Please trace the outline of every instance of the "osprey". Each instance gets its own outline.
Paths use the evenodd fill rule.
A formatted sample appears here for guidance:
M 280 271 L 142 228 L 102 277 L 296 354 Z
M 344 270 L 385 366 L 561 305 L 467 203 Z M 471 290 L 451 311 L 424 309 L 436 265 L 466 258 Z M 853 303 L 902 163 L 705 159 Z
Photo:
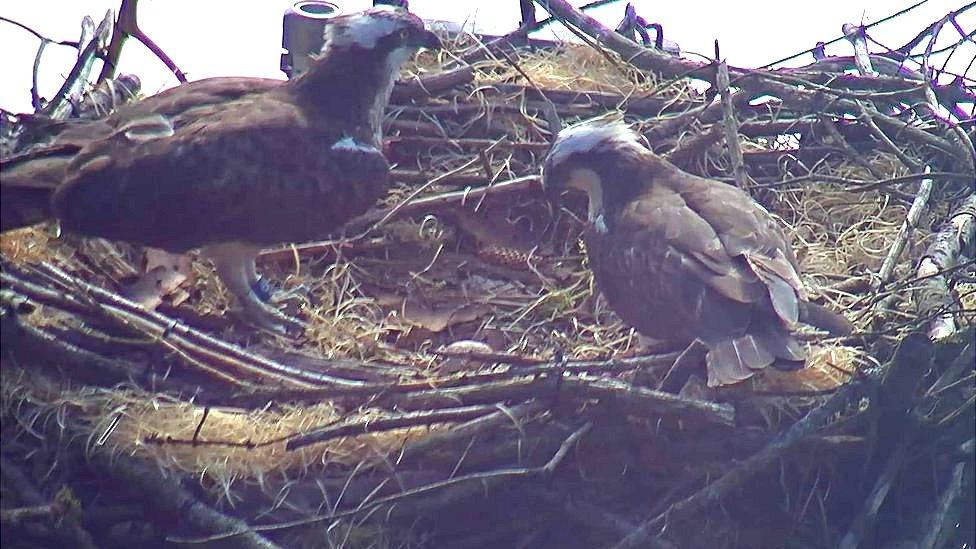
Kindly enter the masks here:
M 323 238 L 351 218 L 364 212 L 387 191 L 389 166 L 381 151 L 381 119 L 401 65 L 421 48 L 440 48 L 440 42 L 418 17 L 404 10 L 386 7 L 334 18 L 326 28 L 322 51 L 307 73 L 292 81 L 239 77 L 206 79 L 182 85 L 136 103 L 123 106 L 107 118 L 91 121 L 45 122 L 51 141 L 5 160 L 2 165 L 2 230 L 6 230 L 55 217 L 66 231 L 181 252 L 200 247 L 214 262 L 220 277 L 242 307 L 246 319 L 261 327 L 280 332 L 301 325 L 262 301 L 254 261 L 262 246 Z
M 792 368 L 802 367 L 806 351 L 790 333 L 797 322 L 806 322 L 834 332 L 850 333 L 849 321 L 807 301 L 791 247 L 773 217 L 743 191 L 733 186 L 685 173 L 644 147 L 636 133 L 621 122 L 588 122 L 560 131 L 543 166 L 543 186 L 553 200 L 569 188 L 588 195 L 588 225 L 584 236 L 595 283 L 619 316 L 646 336 L 684 346 L 699 338 L 708 348 L 706 359 L 709 387 L 735 383 L 768 366 Z

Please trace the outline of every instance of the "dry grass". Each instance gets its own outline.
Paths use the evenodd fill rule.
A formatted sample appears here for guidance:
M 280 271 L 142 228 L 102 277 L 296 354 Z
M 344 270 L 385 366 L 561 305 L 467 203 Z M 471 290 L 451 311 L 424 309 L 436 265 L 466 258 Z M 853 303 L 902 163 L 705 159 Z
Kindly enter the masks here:
M 557 347 L 574 359 L 634 354 L 640 347 L 636 334 L 618 320 L 595 291 L 581 244 L 573 236 L 562 243 L 562 261 L 529 263 L 517 269 L 482 264 L 470 237 L 445 218 L 395 222 L 381 230 L 382 241 L 373 251 L 336 260 L 333 253 L 301 262 L 262 267 L 294 301 L 301 303 L 309 320 L 307 351 L 327 357 L 396 361 L 427 373 L 438 361 L 426 351 L 459 339 L 481 339 L 497 350 L 549 357 Z M 335 465 L 348 466 L 400 446 L 407 438 L 424 434 L 425 429 L 404 430 L 319 444 L 294 452 L 285 452 L 281 442 L 251 449 L 220 445 L 146 444 L 147 436 L 190 440 L 203 412 L 200 407 L 149 393 L 122 390 L 111 392 L 62 392 L 46 400 L 54 409 L 68 403 L 88 417 L 97 434 L 117 417 L 123 418 L 107 442 L 118 451 L 143 455 L 166 467 L 204 477 L 228 493 L 233 481 L 280 473 L 292 478 Z M 857 296 L 823 291 L 826 286 L 851 276 L 876 272 L 907 212 L 881 191 L 851 192 L 830 183 L 808 182 L 801 189 L 778 191 L 772 208 L 787 224 L 808 285 L 837 309 L 854 319 L 872 303 Z M 628 95 L 652 93 L 672 99 L 688 92 L 679 84 L 661 85 L 587 48 L 568 47 L 561 51 L 520 56 L 519 63 L 539 87 L 604 91 Z M 313 406 L 254 412 L 213 409 L 200 436 L 205 440 L 261 443 L 335 421 L 346 413 L 325 402 Z M 845 381 L 866 360 L 862 352 L 850 347 L 830 345 L 815 348 L 810 368 L 798 374 L 773 374 L 760 384 L 766 390 L 827 389 Z M 51 261 L 106 284 L 113 281 L 74 259 L 80 248 L 54 239 L 43 229 L 27 229 L 0 236 L 0 249 L 7 258 L 18 262 Z M 209 264 L 198 260 L 187 306 L 202 314 L 224 315 L 229 306 L 228 295 Z M 516 70 L 502 62 L 484 64 L 477 76 L 480 85 L 519 80 Z M 442 173 L 468 160 L 447 149 L 420 159 L 431 174 Z M 930 233 L 923 229 L 914 234 L 896 276 L 902 279 Z M 905 170 L 890 155 L 878 154 L 868 160 L 877 170 L 892 178 Z M 516 225 L 529 216 L 517 210 L 525 204 L 515 204 L 507 211 L 489 210 L 494 222 Z M 512 165 L 533 161 L 502 154 L 492 158 L 499 179 L 512 175 Z M 861 165 L 835 165 L 829 174 L 867 180 L 871 176 Z M 539 139 L 516 114 L 503 116 L 519 138 Z M 402 201 L 413 188 L 399 185 L 385 200 L 386 205 Z M 971 319 L 976 303 L 971 286 L 962 299 Z M 444 62 L 444 55 L 423 58 L 416 71 Z M 9 399 L 24 398 L 18 381 L 4 391 Z

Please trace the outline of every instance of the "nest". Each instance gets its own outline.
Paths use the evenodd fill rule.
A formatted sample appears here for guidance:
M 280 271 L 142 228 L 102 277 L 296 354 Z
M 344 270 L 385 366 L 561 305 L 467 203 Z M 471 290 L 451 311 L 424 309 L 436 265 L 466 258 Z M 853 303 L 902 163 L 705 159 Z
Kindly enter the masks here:
M 690 172 L 734 183 L 733 166 L 705 97 L 681 79 L 639 69 L 616 54 L 566 44 L 547 51 L 506 50 L 468 67 L 463 83 L 418 94 L 407 85 L 398 89 L 385 121 L 387 154 L 395 164 L 395 187 L 380 205 L 333 240 L 266 251 L 260 269 L 277 284 L 278 306 L 307 317 L 310 327 L 300 343 L 249 330 L 227 318 L 232 304 L 209 264 L 196 259 L 177 284 L 154 295 L 161 317 L 117 302 L 148 261 L 139 248 L 57 235 L 56 227 L 33 227 L 0 236 L 5 275 L 4 335 L 3 401 L 5 456 L 36 456 L 18 472 L 47 491 L 59 483 L 37 475 L 42 468 L 55 468 L 85 509 L 98 509 L 101 490 L 114 505 L 140 503 L 134 515 L 99 519 L 115 526 L 106 536 L 132 543 L 191 538 L 259 546 L 265 535 L 286 546 L 493 546 L 497 545 L 594 546 L 624 542 L 733 547 L 832 545 L 875 520 L 861 506 L 894 471 L 931 461 L 936 479 L 904 478 L 882 509 L 886 521 L 911 509 L 920 523 L 872 536 L 882 546 L 959 512 L 961 487 L 972 480 L 972 442 L 961 429 L 973 421 L 972 328 L 976 311 L 971 261 L 951 271 L 956 310 L 931 309 L 916 268 L 938 243 L 967 189 L 956 179 L 937 187 L 912 231 L 902 229 L 923 180 L 894 152 L 853 126 L 826 151 L 815 123 L 831 117 L 798 103 L 773 113 L 739 104 L 740 141 L 752 195 L 777 216 L 792 239 L 810 295 L 856 323 L 857 337 L 841 339 L 805 333 L 812 354 L 806 370 L 768 373 L 731 388 L 709 391 L 695 375 L 669 393 L 662 390 L 680 357 L 649 347 L 606 306 L 587 268 L 579 203 L 553 229 L 534 182 L 555 118 L 566 122 L 617 111 L 643 131 L 651 147 Z M 919 334 L 948 313 L 960 330 L 938 345 Z M 902 407 L 876 403 L 878 392 L 928 410 L 930 423 L 907 421 Z M 954 162 L 908 142 L 902 154 L 956 173 Z M 183 514 L 172 529 L 152 514 L 182 513 L 168 500 L 197 502 L 212 514 Z M 420 57 L 409 78 L 431 79 L 452 57 Z M 125 479 L 161 500 L 145 504 L 120 495 L 111 486 Z M 63 519 L 93 531 L 95 518 L 60 510 Z M 21 505 L 37 504 L 5 478 L 4 489 Z M 78 482 L 92 466 L 103 475 L 96 489 Z M 904 245 L 892 270 L 878 279 L 893 248 Z M 695 519 L 705 529 L 674 526 L 650 541 L 663 526 Z M 969 458 L 949 459 L 956 446 L 969 440 Z M 450 49 L 470 52 L 463 36 Z M 161 318 L 189 327 L 175 332 Z M 866 471 L 867 482 L 846 482 Z

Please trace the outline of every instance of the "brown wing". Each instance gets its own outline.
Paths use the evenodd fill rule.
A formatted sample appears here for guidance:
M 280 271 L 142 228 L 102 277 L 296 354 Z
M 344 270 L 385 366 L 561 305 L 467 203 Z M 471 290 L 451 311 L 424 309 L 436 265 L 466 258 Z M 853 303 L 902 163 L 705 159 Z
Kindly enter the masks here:
M 730 185 L 704 179 L 678 172 L 678 176 L 670 180 L 691 209 L 711 227 L 721 242 L 728 257 L 732 258 L 740 274 L 757 278 L 765 284 L 773 308 L 782 321 L 790 325 L 798 322 L 799 302 L 806 299 L 804 288 L 797 271 L 796 261 L 791 248 L 780 227 L 769 213 L 742 190 Z
M 732 383 L 750 377 L 754 370 L 764 368 L 779 358 L 794 362 L 803 360 L 803 350 L 789 334 L 788 325 L 796 321 L 802 289 L 786 239 L 769 214 L 738 189 L 675 171 L 664 178 L 655 178 L 655 184 L 628 205 L 611 222 L 608 234 L 590 233 L 588 240 L 593 267 L 599 286 L 620 316 L 647 335 L 686 344 L 697 337 L 709 344 L 708 360 L 709 385 Z
M 93 142 L 106 139 L 128 124 L 148 130 L 163 116 L 171 124 L 180 125 L 185 120 L 196 118 L 216 105 L 273 89 L 281 85 L 282 81 L 258 78 L 213 78 L 188 83 L 134 103 L 123 105 L 108 117 L 94 120 L 72 120 L 58 121 L 40 117 L 25 117 L 24 123 L 31 129 L 30 134 L 45 135 L 44 141 L 35 143 L 25 152 L 3 159 L 0 169 L 3 210 L 2 230 L 36 223 L 50 216 L 50 194 L 68 179 L 67 169 L 75 156 Z
M 66 182 L 53 194 L 54 211 L 67 230 L 174 250 L 182 250 L 215 242 L 238 240 L 261 244 L 322 238 L 351 217 L 366 210 L 385 189 L 388 165 L 379 150 L 367 148 L 332 148 L 342 133 L 316 119 L 314 127 L 301 108 L 285 97 L 272 93 L 245 96 L 233 101 L 197 105 L 170 118 L 158 113 L 117 124 L 114 132 L 100 139 L 90 140 L 68 165 Z
M 742 333 L 748 324 L 752 305 L 766 299 L 765 286 L 746 266 L 729 254 L 719 236 L 707 221 L 690 208 L 682 196 L 667 187 L 658 185 L 629 205 L 611 223 L 611 231 L 603 235 L 594 232 L 589 235 L 588 248 L 597 282 L 613 306 L 623 318 L 648 336 L 686 343 L 697 337 L 708 340 L 712 335 Z

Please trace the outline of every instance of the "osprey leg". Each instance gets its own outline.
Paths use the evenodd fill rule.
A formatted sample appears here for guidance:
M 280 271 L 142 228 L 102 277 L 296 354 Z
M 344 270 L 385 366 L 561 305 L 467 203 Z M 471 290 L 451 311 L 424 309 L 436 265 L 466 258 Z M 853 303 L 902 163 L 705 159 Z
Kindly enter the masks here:
M 300 320 L 287 316 L 266 302 L 258 292 L 264 293 L 255 265 L 255 260 L 260 250 L 257 246 L 236 242 L 206 246 L 203 253 L 214 262 L 218 275 L 241 307 L 241 313 L 245 321 L 255 326 L 279 334 L 302 334 L 306 325 Z

